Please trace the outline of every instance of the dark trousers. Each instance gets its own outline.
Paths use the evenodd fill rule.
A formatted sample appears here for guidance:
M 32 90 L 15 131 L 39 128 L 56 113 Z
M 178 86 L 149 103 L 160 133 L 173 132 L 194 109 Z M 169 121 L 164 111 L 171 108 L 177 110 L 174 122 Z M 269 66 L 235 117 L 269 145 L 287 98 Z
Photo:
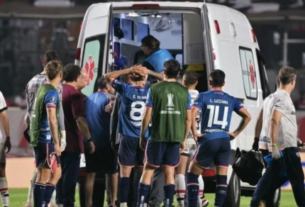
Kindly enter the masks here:
M 80 154 L 75 152 L 63 152 L 61 156 L 61 160 L 62 174 L 61 178 L 58 183 L 56 187 L 56 200 L 58 204 L 62 204 L 66 207 L 74 207 L 75 199 L 75 190 L 78 178 L 79 171 L 80 167 Z
M 291 147 L 283 150 L 283 155 L 280 159 L 271 161 L 268 165 L 266 171 L 260 180 L 256 188 L 251 201 L 251 207 L 259 207 L 259 202 L 269 194 L 273 192 L 278 188 L 284 183 L 289 180 L 291 184 L 295 199 L 296 202 L 299 207 L 305 207 L 305 203 L 304 180 L 304 176 L 302 167 L 300 157 L 298 153 L 299 149 L 295 147 Z

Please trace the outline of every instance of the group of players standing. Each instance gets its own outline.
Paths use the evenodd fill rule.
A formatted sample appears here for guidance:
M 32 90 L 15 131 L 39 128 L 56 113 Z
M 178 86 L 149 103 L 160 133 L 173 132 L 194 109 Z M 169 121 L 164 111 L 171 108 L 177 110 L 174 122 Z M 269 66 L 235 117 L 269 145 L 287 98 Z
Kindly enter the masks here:
M 54 59 L 45 64 L 44 76 L 48 78 L 47 82 L 43 82 L 37 87 L 30 117 L 30 142 L 34 148 L 38 177 L 34 185 L 34 207 L 41 207 L 49 204 L 56 185 L 57 196 L 56 201 L 59 206 L 70 207 L 74 206 L 74 200 L 70 198 L 75 191 L 76 179 L 79 168 L 79 162 L 71 162 L 73 149 L 77 147 L 79 155 L 82 151 L 82 147 L 71 146 L 82 143 L 85 136 L 85 146 L 90 146 L 85 150 L 86 160 L 86 168 L 88 173 L 86 187 L 86 207 L 92 207 L 92 195 L 95 173 L 102 170 L 109 176 L 111 197 L 111 206 L 115 206 L 117 183 L 117 160 L 114 143 L 110 138 L 110 125 L 111 113 L 114 103 L 113 88 L 120 95 L 117 130 L 120 140 L 118 155 L 120 174 L 118 194 L 120 207 L 127 207 L 128 193 L 130 185 L 130 176 L 132 168 L 136 165 L 143 166 L 137 194 L 137 207 L 147 206 L 150 197 L 152 176 L 157 168 L 163 165 L 164 177 L 164 206 L 172 207 L 175 190 L 175 169 L 177 169 L 176 182 L 176 189 L 179 206 L 184 206 L 185 192 L 187 192 L 187 203 L 189 207 L 207 206 L 208 200 L 199 201 L 199 175 L 214 162 L 216 169 L 216 191 L 215 206 L 222 206 L 226 195 L 227 183 L 227 169 L 229 165 L 230 151 L 230 140 L 234 139 L 247 125 L 251 118 L 246 109 L 233 97 L 222 91 L 225 81 L 225 73 L 220 70 L 214 70 L 209 76 L 210 91 L 199 94 L 195 89 L 198 79 L 195 71 L 185 71 L 181 85 L 177 80 L 181 70 L 180 65 L 176 60 L 169 60 L 164 63 L 164 71 L 160 73 L 153 72 L 142 66 L 135 66 L 131 68 L 108 73 L 97 80 L 98 91 L 86 98 L 82 96 L 79 90 L 87 85 L 86 78 L 79 67 L 69 64 L 63 68 L 59 60 Z M 242 118 L 238 128 L 233 132 L 229 132 L 231 118 L 233 111 L 237 112 Z M 190 149 L 196 149 L 188 168 L 186 183 L 184 177 Z M 63 109 L 65 132 L 59 125 L 61 104 Z M 158 78 L 160 82 L 147 86 L 147 78 L 151 82 Z M 76 104 L 75 100 L 83 100 L 84 106 Z M 62 104 L 57 89 L 62 90 Z M 62 77 L 65 82 L 61 85 Z

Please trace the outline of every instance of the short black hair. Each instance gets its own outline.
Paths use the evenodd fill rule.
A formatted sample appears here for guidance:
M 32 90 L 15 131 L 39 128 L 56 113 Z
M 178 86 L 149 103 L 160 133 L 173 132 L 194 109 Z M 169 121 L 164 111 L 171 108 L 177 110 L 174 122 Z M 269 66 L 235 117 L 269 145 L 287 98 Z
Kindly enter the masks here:
M 108 82 L 106 78 L 103 76 L 101 76 L 97 81 L 97 88 L 100 89 L 106 89 L 107 87 Z
M 44 58 L 45 64 L 46 64 L 51 61 L 54 60 L 59 60 L 59 57 L 57 51 L 53 50 L 49 50 L 44 54 Z
M 184 73 L 185 80 L 185 84 L 189 86 L 195 84 L 198 80 L 198 75 L 195 71 L 189 70 Z
M 141 40 L 142 46 L 145 46 L 149 48 L 150 49 L 155 50 L 160 48 L 160 41 L 153 36 L 152 35 L 148 35 L 146 36 Z
M 214 71 L 210 73 L 211 80 L 212 78 L 211 85 L 214 87 L 222 87 L 224 85 L 225 79 L 225 74 L 222 70 L 216 69 Z
M 282 85 L 286 85 L 290 83 L 294 80 L 296 79 L 296 70 L 294 68 L 285 66 L 280 69 L 278 77 L 280 82 Z
M 69 64 L 68 64 L 64 67 L 63 80 L 67 82 L 73 82 L 77 80 L 77 79 L 81 74 L 81 68 L 78 66 L 71 63 Z
M 180 63 L 176 60 L 172 59 L 170 60 L 166 60 L 168 61 L 164 62 L 164 70 L 167 70 L 165 71 L 164 72 L 167 78 L 176 78 L 178 75 L 180 71 Z
M 63 67 L 61 61 L 57 60 L 51 60 L 53 61 L 47 62 L 49 63 L 45 66 L 48 79 L 51 80 L 52 80 L 56 78 L 58 74 L 63 72 Z

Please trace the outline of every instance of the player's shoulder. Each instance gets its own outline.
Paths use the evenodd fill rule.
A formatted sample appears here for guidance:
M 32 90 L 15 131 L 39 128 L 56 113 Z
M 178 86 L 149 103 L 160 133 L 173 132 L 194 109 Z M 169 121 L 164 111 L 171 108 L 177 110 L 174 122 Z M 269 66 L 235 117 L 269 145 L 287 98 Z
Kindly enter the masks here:
M 281 90 L 277 90 L 274 94 L 274 101 L 277 102 L 287 102 L 285 101 L 290 100 L 290 97 L 285 91 Z

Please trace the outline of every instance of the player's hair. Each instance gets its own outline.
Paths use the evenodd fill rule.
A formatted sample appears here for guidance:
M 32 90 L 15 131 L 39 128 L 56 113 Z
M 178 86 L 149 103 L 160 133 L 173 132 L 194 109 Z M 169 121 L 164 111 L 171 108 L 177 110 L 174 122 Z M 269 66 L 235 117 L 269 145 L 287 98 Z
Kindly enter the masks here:
M 101 76 L 97 81 L 97 88 L 100 89 L 106 89 L 107 87 L 108 82 L 106 78 L 103 76 Z
M 142 46 L 145 46 L 152 50 L 154 50 L 159 49 L 160 45 L 160 41 L 153 36 L 152 35 L 148 35 L 146 36 L 141 40 Z
M 198 80 L 198 74 L 194 71 L 187 71 L 184 73 L 185 83 L 187 86 L 194 85 Z
M 225 73 L 221 70 L 217 69 L 212 72 L 210 74 L 211 80 L 212 78 L 211 83 L 212 87 L 222 87 L 224 85 L 225 79 Z
M 282 67 L 279 72 L 278 79 L 279 77 L 280 82 L 282 85 L 286 85 L 290 83 L 296 79 L 296 70 L 294 68 L 285 66 L 286 67 Z
M 67 82 L 73 82 L 77 80 L 77 79 L 81 74 L 81 68 L 78 66 L 71 63 L 69 64 L 68 64 L 64 67 L 63 74 L 63 80 Z
M 164 72 L 167 78 L 176 78 L 178 75 L 180 71 L 180 63 L 176 60 L 172 59 L 167 61 L 164 63 Z
M 47 76 L 50 81 L 56 78 L 58 74 L 63 72 L 63 68 L 62 64 L 60 60 L 53 60 L 51 61 L 45 66 L 46 70 Z
M 53 50 L 48 50 L 44 55 L 44 60 L 45 64 L 46 64 L 51 61 L 54 60 L 59 60 L 59 57 L 57 51 Z

